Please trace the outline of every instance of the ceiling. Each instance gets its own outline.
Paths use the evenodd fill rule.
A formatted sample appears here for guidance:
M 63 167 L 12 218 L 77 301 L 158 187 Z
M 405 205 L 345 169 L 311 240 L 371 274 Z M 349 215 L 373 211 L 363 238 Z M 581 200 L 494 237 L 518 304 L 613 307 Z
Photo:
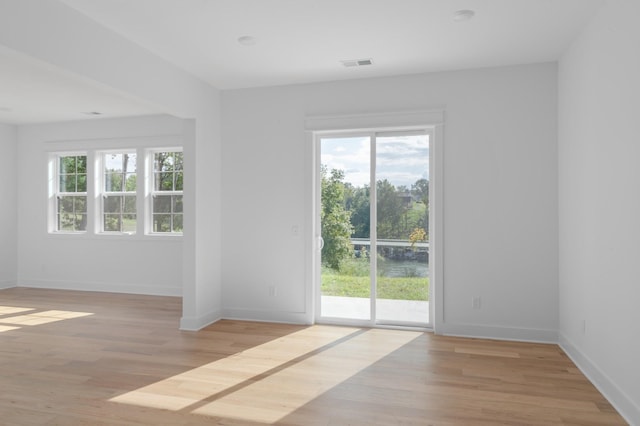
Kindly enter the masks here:
M 604 0 L 135 0 L 60 0 L 65 4 L 220 89 L 230 89 L 326 81 L 556 61 Z M 103 107 L 114 106 L 114 114 L 127 115 L 156 112 L 127 98 L 120 105 L 110 92 L 80 80 L 75 87 L 73 77 L 59 74 L 47 75 L 46 69 L 29 68 L 29 62 L 0 50 L 0 121 L 7 120 L 5 108 L 13 108 L 11 102 L 5 101 L 5 93 L 21 93 L 21 103 L 33 105 L 33 116 L 25 115 L 23 120 L 57 119 L 46 114 L 53 104 L 60 114 L 64 111 L 98 111 Z M 461 22 L 454 20 L 454 12 L 467 8 L 475 12 L 473 19 Z M 341 60 L 370 59 L 374 62 L 371 66 L 343 67 Z M 237 41 L 241 36 L 252 36 L 255 43 L 245 46 Z M 43 104 L 36 93 L 44 91 L 54 94 Z M 75 96 L 61 96 L 68 91 Z M 62 114 L 59 119 L 69 119 Z
M 93 119 L 100 117 L 116 117 L 157 114 L 162 112 L 104 86 L 59 69 L 4 47 L 0 44 L 0 123 L 15 124 L 41 123 Z

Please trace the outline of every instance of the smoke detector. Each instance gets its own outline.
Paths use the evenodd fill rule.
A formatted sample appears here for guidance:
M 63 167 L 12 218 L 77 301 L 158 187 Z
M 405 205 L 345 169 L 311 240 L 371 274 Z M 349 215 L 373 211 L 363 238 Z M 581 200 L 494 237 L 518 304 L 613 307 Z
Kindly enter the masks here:
M 372 58 L 368 58 L 366 59 L 346 60 L 342 60 L 341 63 L 342 63 L 344 67 L 355 67 L 372 65 L 373 63 Z

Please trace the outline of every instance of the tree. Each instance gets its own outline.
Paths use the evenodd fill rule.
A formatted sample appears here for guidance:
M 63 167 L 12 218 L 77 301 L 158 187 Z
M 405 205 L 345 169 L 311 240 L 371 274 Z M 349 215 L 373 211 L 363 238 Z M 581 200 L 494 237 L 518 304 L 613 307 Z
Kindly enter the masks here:
M 351 223 L 354 229 L 353 238 L 370 238 L 370 189 L 368 185 L 364 185 L 364 187 L 350 188 L 348 196 L 346 200 L 346 209 L 351 212 Z
M 321 168 L 321 219 L 322 237 L 324 241 L 324 246 L 322 252 L 322 262 L 331 268 L 337 270 L 340 268 L 340 263 L 344 260 L 353 257 L 353 249 L 350 239 L 353 232 L 353 227 L 351 224 L 351 212 L 345 209 L 345 195 L 344 172 L 340 170 L 332 169 L 329 177 L 327 169 L 324 165 Z
M 423 223 L 419 224 L 427 231 L 429 227 L 429 181 L 423 178 L 416 181 L 412 186 L 411 191 L 416 199 L 424 204 L 426 208 L 425 211 L 425 215 L 423 219 Z
M 395 186 L 386 179 L 377 182 L 377 226 L 378 238 L 393 239 L 399 239 L 406 238 L 402 233 L 403 228 L 402 223 L 403 215 L 405 211 L 402 200 L 399 196 Z

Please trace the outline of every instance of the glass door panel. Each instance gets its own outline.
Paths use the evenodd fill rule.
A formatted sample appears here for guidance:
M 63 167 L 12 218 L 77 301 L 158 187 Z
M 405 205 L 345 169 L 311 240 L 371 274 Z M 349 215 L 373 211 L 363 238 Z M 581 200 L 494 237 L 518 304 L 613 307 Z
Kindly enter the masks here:
M 326 318 L 339 318 L 357 320 L 371 320 L 371 306 L 370 253 L 371 249 L 370 230 L 370 155 L 371 138 L 367 136 L 361 137 L 333 137 L 320 139 L 321 160 L 320 217 L 323 246 L 321 253 L 321 265 L 320 316 Z
M 375 162 L 376 178 L 376 235 L 375 244 L 377 248 L 376 259 L 376 319 L 378 323 L 403 324 L 425 324 L 429 322 L 428 228 L 429 210 L 429 145 L 428 134 L 403 136 L 377 136 L 375 142 L 376 158 Z

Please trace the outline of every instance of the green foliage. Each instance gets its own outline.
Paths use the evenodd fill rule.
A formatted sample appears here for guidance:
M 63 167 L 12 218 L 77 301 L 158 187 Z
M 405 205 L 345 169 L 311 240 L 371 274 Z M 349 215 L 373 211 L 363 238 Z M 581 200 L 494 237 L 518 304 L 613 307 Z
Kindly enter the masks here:
M 59 188 L 60 192 L 86 192 L 87 188 L 87 178 L 86 173 L 87 161 L 86 156 L 64 156 L 59 158 L 59 179 L 60 177 Z
M 419 221 L 417 225 L 427 230 L 429 229 L 429 217 L 428 213 L 429 209 L 429 181 L 423 178 L 415 182 L 412 186 L 411 192 L 418 202 L 424 206 L 424 212 Z
M 406 300 L 413 300 L 424 301 L 428 300 L 429 288 L 429 279 L 425 277 L 378 277 L 377 288 L 377 297 L 383 299 Z M 368 298 L 370 295 L 370 280 L 368 276 L 356 276 L 346 275 L 324 267 L 322 274 L 322 286 L 321 291 L 323 295 L 335 296 Z
M 136 232 L 136 196 L 128 195 L 114 195 L 105 197 L 104 202 L 104 211 L 105 213 L 103 217 L 104 231 L 109 232 Z
M 377 213 L 378 221 L 377 226 L 378 238 L 385 239 L 403 239 L 409 235 L 403 235 L 403 216 L 407 209 L 395 186 L 386 179 L 377 182 Z
M 334 169 L 329 176 L 326 167 L 322 166 L 321 171 L 321 198 L 322 202 L 321 211 L 321 219 L 322 237 L 324 241 L 324 246 L 322 252 L 322 262 L 334 269 L 339 269 L 341 261 L 353 257 L 353 249 L 350 240 L 353 230 L 351 223 L 351 212 L 345 209 L 345 195 L 344 172 Z
M 184 160 L 182 152 L 158 152 L 154 154 L 155 189 L 158 191 L 179 191 L 183 190 L 183 172 Z
M 367 185 L 356 187 L 344 182 L 344 171 L 333 169 L 330 173 L 324 164 L 321 168 L 321 185 L 322 195 L 321 222 L 322 234 L 325 244 L 322 254 L 322 263 L 337 270 L 342 268 L 341 264 L 353 258 L 353 249 L 350 242 L 350 238 L 370 238 L 370 189 Z M 421 178 L 409 189 L 404 186 L 395 187 L 392 183 L 385 179 L 377 182 L 377 238 L 408 240 L 416 228 L 423 229 L 426 235 L 428 227 L 428 209 L 429 181 Z M 160 181 L 169 189 L 172 183 L 171 176 L 159 176 Z M 420 242 L 428 239 L 427 234 Z
M 57 205 L 57 211 L 58 229 L 64 231 L 82 231 L 86 230 L 87 221 L 86 206 L 86 196 L 74 196 L 62 196 L 58 198 Z
M 153 232 L 183 232 L 183 196 L 179 195 L 158 195 L 153 198 Z
M 353 238 L 370 238 L 370 188 L 366 185 L 361 188 L 353 188 L 350 184 L 347 187 L 345 206 L 351 213 L 351 223 L 354 228 Z
M 424 228 L 415 228 L 411 233 L 409 237 L 409 241 L 411 242 L 411 246 L 414 250 L 415 249 L 415 245 L 417 242 L 421 242 L 426 241 L 427 237 L 427 234 Z
M 136 172 L 137 167 L 136 160 L 136 154 L 126 153 L 105 154 L 105 170 L 104 189 L 108 192 L 120 192 L 124 191 L 131 192 L 136 192 L 137 178 Z
M 370 259 L 366 253 L 357 258 L 353 257 L 344 259 L 340 262 L 340 266 L 339 273 L 343 275 L 357 276 L 362 277 L 369 277 L 370 273 Z

